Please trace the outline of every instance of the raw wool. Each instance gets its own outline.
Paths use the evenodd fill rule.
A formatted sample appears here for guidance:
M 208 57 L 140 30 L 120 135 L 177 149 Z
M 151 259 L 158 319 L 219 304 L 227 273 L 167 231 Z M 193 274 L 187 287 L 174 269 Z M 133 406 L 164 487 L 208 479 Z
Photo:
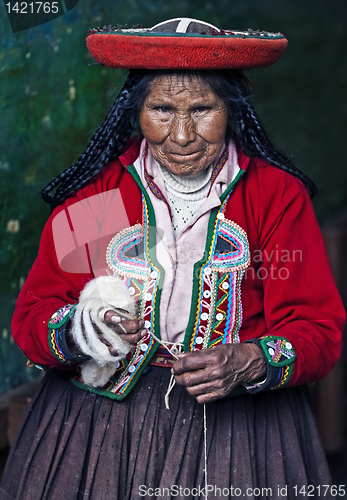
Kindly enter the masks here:
M 104 315 L 107 310 L 121 308 L 132 314 L 136 314 L 136 306 L 125 284 L 120 278 L 113 276 L 102 276 L 90 281 L 81 292 L 79 302 L 75 310 L 71 331 L 74 340 L 83 353 L 93 358 L 82 364 L 81 369 L 82 380 L 87 385 L 98 387 L 105 385 L 117 368 L 119 360 L 124 357 L 131 350 L 131 345 L 120 338 L 104 321 Z M 117 352 L 117 356 L 111 355 L 107 346 L 101 341 L 96 329 L 102 332 L 103 336 Z
M 159 166 L 162 175 L 164 180 L 168 201 L 171 209 L 172 217 L 172 224 L 175 238 L 181 233 L 194 218 L 200 207 L 206 199 L 211 185 L 212 165 L 208 169 L 193 176 L 186 177 L 175 175 L 171 173 Z

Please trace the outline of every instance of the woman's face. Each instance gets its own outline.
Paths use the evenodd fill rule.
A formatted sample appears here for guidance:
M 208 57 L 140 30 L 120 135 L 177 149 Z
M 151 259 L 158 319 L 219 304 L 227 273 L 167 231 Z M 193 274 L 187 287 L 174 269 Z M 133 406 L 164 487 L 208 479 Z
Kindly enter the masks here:
M 150 92 L 142 104 L 139 117 L 141 130 L 156 161 L 163 167 L 173 174 L 185 176 L 192 175 L 207 169 L 212 162 L 218 158 L 224 144 L 228 119 L 228 110 L 223 101 L 215 95 L 210 86 L 194 77 L 188 79 L 181 75 L 163 75 L 154 79 L 150 85 Z

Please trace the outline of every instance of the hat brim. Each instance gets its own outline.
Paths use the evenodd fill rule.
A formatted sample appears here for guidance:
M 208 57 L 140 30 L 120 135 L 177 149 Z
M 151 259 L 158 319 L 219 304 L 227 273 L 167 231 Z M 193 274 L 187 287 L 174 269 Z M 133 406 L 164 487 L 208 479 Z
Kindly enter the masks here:
M 111 68 L 124 69 L 205 69 L 209 70 L 218 69 L 246 69 L 269 66 L 275 63 L 282 55 L 288 44 L 287 38 L 280 34 L 269 37 L 259 36 L 214 36 L 190 34 L 138 33 L 96 33 L 90 34 L 87 38 L 87 46 L 90 53 L 97 62 Z

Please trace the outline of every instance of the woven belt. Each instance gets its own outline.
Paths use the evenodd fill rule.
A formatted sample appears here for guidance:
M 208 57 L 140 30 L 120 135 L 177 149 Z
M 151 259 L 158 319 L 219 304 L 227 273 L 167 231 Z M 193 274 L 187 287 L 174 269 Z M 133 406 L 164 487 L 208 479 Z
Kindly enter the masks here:
M 156 352 L 152 359 L 149 363 L 151 365 L 170 368 L 174 365 L 175 360 L 165 347 L 159 346 L 159 347 Z

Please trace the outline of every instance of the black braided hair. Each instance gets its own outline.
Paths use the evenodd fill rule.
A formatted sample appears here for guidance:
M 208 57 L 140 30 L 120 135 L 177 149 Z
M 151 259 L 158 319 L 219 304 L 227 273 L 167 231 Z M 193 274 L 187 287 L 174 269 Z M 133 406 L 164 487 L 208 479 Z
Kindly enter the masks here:
M 239 142 L 245 154 L 250 157 L 263 159 L 272 165 L 293 175 L 301 180 L 307 188 L 312 198 L 319 192 L 313 181 L 297 168 L 293 164 L 287 157 L 275 149 L 268 137 L 250 101 L 251 89 L 249 82 L 243 73 L 237 70 L 197 71 L 154 71 L 140 70 L 131 72 L 102 125 L 94 134 L 86 150 L 75 164 L 66 170 L 44 188 L 41 193 L 44 200 L 54 208 L 90 182 L 102 169 L 109 162 L 119 156 L 127 141 L 138 124 L 138 118 L 141 105 L 151 89 L 150 84 L 154 78 L 166 75 L 182 75 L 190 80 L 197 77 L 201 83 L 207 83 L 219 98 L 223 100 L 229 109 L 229 123 L 227 136 Z M 49 194 L 56 188 L 54 195 Z

